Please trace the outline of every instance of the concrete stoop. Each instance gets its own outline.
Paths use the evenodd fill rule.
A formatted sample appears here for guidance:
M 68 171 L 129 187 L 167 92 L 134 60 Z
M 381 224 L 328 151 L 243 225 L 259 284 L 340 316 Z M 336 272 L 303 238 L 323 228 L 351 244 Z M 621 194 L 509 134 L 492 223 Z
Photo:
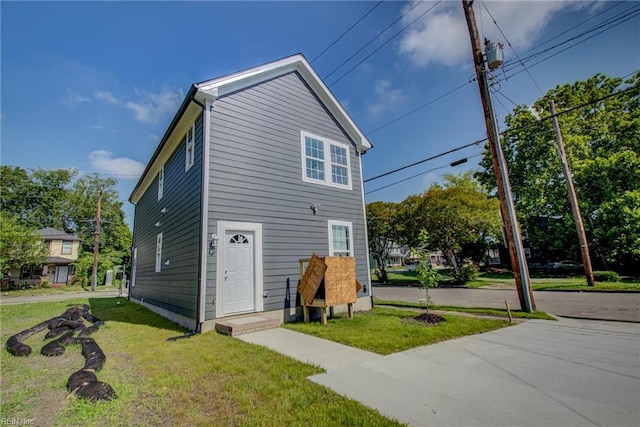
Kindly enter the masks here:
M 280 325 L 280 319 L 253 316 L 251 317 L 246 317 L 221 321 L 216 323 L 215 328 L 216 331 L 224 335 L 233 336 L 270 329 L 278 328 Z

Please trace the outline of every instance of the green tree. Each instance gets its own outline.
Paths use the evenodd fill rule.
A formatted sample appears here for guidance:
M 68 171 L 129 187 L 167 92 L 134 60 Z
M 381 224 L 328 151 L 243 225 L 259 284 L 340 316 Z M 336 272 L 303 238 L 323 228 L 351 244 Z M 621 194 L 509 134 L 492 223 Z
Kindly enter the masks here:
M 640 189 L 640 72 L 626 82 L 598 74 L 588 80 L 556 87 L 531 106 L 519 106 L 504 119 L 508 129 L 502 141 L 510 175 L 510 180 L 520 223 L 528 232 L 530 243 L 540 260 L 578 259 L 580 254 L 577 236 L 559 159 L 553 142 L 555 138 L 552 122 L 549 118 L 549 101 L 554 100 L 557 112 L 565 112 L 558 117 L 563 137 L 568 164 L 572 171 L 575 188 L 584 220 L 593 260 L 602 268 L 640 265 L 640 261 L 633 243 L 640 239 L 640 229 L 629 218 L 638 215 L 638 205 L 628 205 L 626 213 L 615 218 L 607 214 L 617 202 L 627 203 L 635 199 L 633 194 Z M 496 187 L 488 151 L 482 163 L 485 170 L 477 175 L 479 179 L 489 190 Z M 621 239 L 616 236 L 630 236 Z
M 4 211 L 0 211 L 0 269 L 3 273 L 12 268 L 20 268 L 26 265 L 40 265 L 44 263 L 48 254 L 47 248 L 44 244 L 41 235 L 34 229 L 23 225 L 15 217 Z
M 386 270 L 386 264 L 389 258 L 390 249 L 394 243 L 398 245 L 399 241 L 398 206 L 396 203 L 379 201 L 371 203 L 366 206 L 367 220 L 367 228 L 370 251 L 377 264 L 378 275 L 381 282 L 388 283 L 388 274 Z
M 499 203 L 495 197 L 488 196 L 473 177 L 472 171 L 458 176 L 446 174 L 444 185 L 434 184 L 420 197 L 413 196 L 405 200 L 405 218 L 411 218 L 404 230 L 409 241 L 419 241 L 424 250 L 440 250 L 446 256 L 454 271 L 454 276 L 457 281 L 463 281 L 468 269 L 463 269 L 462 245 L 487 241 L 489 237 L 498 237 L 500 228 Z
M 429 294 L 429 289 L 438 286 L 439 282 L 442 278 L 440 274 L 431 267 L 429 259 L 429 253 L 423 252 L 416 268 L 417 276 L 421 286 L 425 291 L 426 296 L 425 300 L 427 309 L 426 310 L 428 314 L 431 298 Z

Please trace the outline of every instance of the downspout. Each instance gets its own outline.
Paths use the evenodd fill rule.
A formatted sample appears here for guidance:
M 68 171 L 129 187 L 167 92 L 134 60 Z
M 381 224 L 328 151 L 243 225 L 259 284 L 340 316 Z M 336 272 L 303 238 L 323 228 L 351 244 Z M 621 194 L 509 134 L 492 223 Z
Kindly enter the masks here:
M 198 263 L 198 282 L 196 304 L 196 322 L 194 330 L 184 335 L 175 337 L 168 338 L 167 341 L 174 341 L 185 338 L 189 338 L 201 332 L 204 319 L 204 314 L 203 295 L 206 284 L 206 265 L 202 265 L 206 262 L 206 253 L 207 240 L 206 236 L 207 220 L 205 213 L 207 212 L 206 204 L 208 197 L 204 198 L 204 194 L 208 192 L 208 186 L 205 181 L 205 177 L 208 177 L 208 161 L 205 163 L 205 153 L 208 159 L 208 148 L 205 152 L 205 147 L 209 146 L 205 142 L 208 137 L 208 116 L 205 104 L 203 104 L 195 98 L 195 90 L 191 96 L 190 101 L 201 107 L 203 112 L 202 117 L 203 125 L 202 134 L 202 165 L 203 183 L 201 201 L 203 205 L 201 212 L 201 230 L 199 239 L 200 255 L 200 259 Z
M 364 181 L 363 176 L 364 176 L 362 164 L 362 156 L 366 153 L 363 151 L 358 151 L 358 155 L 360 170 L 360 179 L 362 200 L 363 214 L 364 224 L 365 246 L 366 260 L 367 272 L 368 292 L 371 302 L 371 307 L 373 307 L 373 297 L 371 281 L 370 255 L 367 222 L 366 209 L 366 205 L 364 187 Z

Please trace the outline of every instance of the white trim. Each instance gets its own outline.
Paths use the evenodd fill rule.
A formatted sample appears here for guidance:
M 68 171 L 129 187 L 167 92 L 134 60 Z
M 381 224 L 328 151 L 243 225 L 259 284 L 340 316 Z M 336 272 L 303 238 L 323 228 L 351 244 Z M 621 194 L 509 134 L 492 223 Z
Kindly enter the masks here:
M 158 199 L 156 200 L 160 201 L 161 200 L 163 196 L 164 182 L 164 174 L 165 168 L 164 170 L 164 165 L 162 165 L 158 173 Z
M 209 238 L 208 231 L 209 195 L 209 170 L 210 158 L 209 154 L 210 148 L 210 121 L 211 109 L 213 109 L 213 101 L 206 100 L 203 115 L 202 157 L 202 192 L 201 215 L 201 236 L 202 234 L 200 253 L 200 264 L 201 262 L 199 288 L 200 296 L 199 317 L 201 322 L 205 322 L 206 292 L 207 281 L 208 251 Z
M 130 287 L 135 287 L 136 278 L 137 262 L 137 247 L 133 247 L 132 266 L 131 278 L 131 282 Z
M 254 231 L 254 302 L 255 306 L 253 312 L 260 312 L 264 311 L 263 293 L 263 251 L 262 224 L 258 223 L 232 222 L 230 221 L 217 221 L 217 233 L 220 237 L 217 249 L 216 297 L 216 318 L 224 317 L 223 303 L 224 297 L 223 293 L 225 252 L 226 242 L 224 237 L 227 230 L 240 231 Z
M 362 164 L 362 153 L 360 153 L 359 157 L 358 155 L 360 170 L 360 178 L 362 203 L 364 224 L 365 247 L 366 259 L 367 273 L 368 291 L 368 295 L 372 297 L 371 276 L 370 253 L 369 246 L 368 230 L 366 208 L 366 204 L 364 192 L 364 185 L 363 176 L 364 174 Z
M 335 226 L 341 226 L 348 227 L 349 231 L 349 255 L 347 256 L 355 257 L 355 252 L 353 244 L 354 241 L 353 236 L 353 227 L 352 222 L 344 221 L 332 220 L 328 220 L 328 226 L 329 248 L 329 255 L 334 257 L 333 239 L 333 235 L 332 228 L 335 224 Z
M 195 162 L 195 120 L 191 126 L 187 129 L 184 136 L 185 148 L 185 172 L 187 172 L 194 166 Z M 191 139 L 188 138 L 190 130 L 191 132 Z
M 211 96 L 219 97 L 253 85 L 285 74 L 296 70 L 336 119 L 355 143 L 358 150 L 362 152 L 366 151 L 372 147 L 365 135 L 357 126 L 321 79 L 316 73 L 303 55 L 298 54 L 233 74 L 197 84 L 198 91 Z
M 347 144 L 335 141 L 328 138 L 313 134 L 306 131 L 301 131 L 301 154 L 302 180 L 306 182 L 328 186 L 348 190 L 352 190 L 352 176 L 353 176 L 351 168 L 351 147 Z M 324 180 L 320 180 L 307 177 L 306 172 L 306 138 L 308 137 L 321 141 L 324 145 L 323 149 L 324 153 Z M 333 183 L 332 178 L 331 145 L 342 148 L 346 150 L 346 155 L 347 163 L 346 167 L 347 171 L 348 185 Z M 343 167 L 345 165 L 339 165 Z
M 163 233 L 161 232 L 157 234 L 156 242 L 155 259 L 155 271 L 156 273 L 161 272 L 162 260 L 162 253 L 163 237 Z

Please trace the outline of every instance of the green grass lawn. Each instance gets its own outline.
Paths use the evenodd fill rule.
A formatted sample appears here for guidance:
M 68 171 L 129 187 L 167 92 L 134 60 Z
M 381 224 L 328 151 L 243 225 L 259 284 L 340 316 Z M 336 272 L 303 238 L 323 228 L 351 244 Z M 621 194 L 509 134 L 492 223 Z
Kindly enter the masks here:
M 47 295 L 62 294 L 72 292 L 86 292 L 89 297 L 91 290 L 90 288 L 84 288 L 79 285 L 66 285 L 59 287 L 39 288 L 15 289 L 4 291 L 2 291 L 2 297 L 13 298 L 11 297 L 30 296 Z M 120 287 L 113 287 L 97 286 L 97 292 L 110 291 L 117 292 Z
M 444 305 L 430 305 L 429 310 L 456 312 L 468 313 L 477 315 L 499 317 L 508 318 L 508 314 L 506 309 L 500 309 L 476 307 L 442 306 Z M 381 300 L 374 297 L 374 304 L 399 307 L 423 309 L 423 310 L 427 308 L 425 304 L 401 301 L 397 301 Z M 529 313 L 521 310 L 511 310 L 511 314 L 513 318 L 530 319 L 556 320 L 554 317 L 542 312 Z
M 370 312 L 357 312 L 352 320 L 342 316 L 329 319 L 327 326 L 316 322 L 306 323 L 290 323 L 282 326 L 289 329 L 319 337 L 380 354 L 385 355 L 424 345 L 430 344 L 463 336 L 476 334 L 508 326 L 509 322 L 505 320 L 501 320 L 445 315 L 446 321 L 435 325 L 427 325 L 412 319 L 420 313 L 415 311 L 376 307 Z
M 47 358 L 39 354 L 45 332 L 25 340 L 34 350 L 29 357 L 14 357 L 5 350 L 0 351 L 2 374 L 0 381 L 0 417 L 33 420 L 32 425 L 135 426 L 179 425 L 306 426 L 364 425 L 393 426 L 399 424 L 356 402 L 336 394 L 329 389 L 306 380 L 308 376 L 323 372 L 320 368 L 298 362 L 267 349 L 212 332 L 170 342 L 165 339 L 184 334 L 184 329 L 140 306 L 118 298 L 94 299 L 88 298 L 79 300 L 3 306 L 0 333 L 3 343 L 13 334 L 62 313 L 69 305 L 89 303 L 93 314 L 106 321 L 106 325 L 92 335 L 107 356 L 106 366 L 97 374 L 98 379 L 111 385 L 119 396 L 117 400 L 92 404 L 67 395 L 66 383 L 69 376 L 85 364 L 79 346 L 69 346 L 63 356 Z
M 591 287 L 587 286 L 585 276 L 565 277 L 537 277 L 534 273 L 531 277 L 532 289 L 536 291 L 552 290 L 583 291 L 619 291 L 640 292 L 640 282 L 634 281 L 612 282 L 597 282 Z M 497 285 L 515 287 L 515 282 L 511 273 L 481 273 L 477 278 L 465 285 L 468 288 L 479 288 Z M 400 269 L 393 269 L 388 271 L 389 285 L 404 285 L 419 286 L 419 282 L 415 271 L 408 271 Z M 376 277 L 372 272 L 372 277 Z

